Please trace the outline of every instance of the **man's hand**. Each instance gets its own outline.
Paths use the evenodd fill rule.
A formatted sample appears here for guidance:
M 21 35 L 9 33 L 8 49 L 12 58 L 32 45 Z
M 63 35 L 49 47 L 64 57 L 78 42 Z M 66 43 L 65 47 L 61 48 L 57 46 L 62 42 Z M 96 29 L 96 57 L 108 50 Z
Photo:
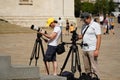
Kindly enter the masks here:
M 94 52 L 94 56 L 97 57 L 98 57 L 99 51 L 100 50 L 95 50 Z
M 96 50 L 94 52 L 94 56 L 97 56 L 98 57 L 100 47 L 101 41 L 101 35 L 97 35 L 96 38 L 97 36 L 96 48 Z
M 40 30 L 39 33 L 41 34 L 45 34 L 45 31 L 44 30 Z
M 82 39 L 82 35 L 78 35 L 78 39 Z
M 44 38 L 44 40 L 47 44 L 48 41 L 49 40 Z

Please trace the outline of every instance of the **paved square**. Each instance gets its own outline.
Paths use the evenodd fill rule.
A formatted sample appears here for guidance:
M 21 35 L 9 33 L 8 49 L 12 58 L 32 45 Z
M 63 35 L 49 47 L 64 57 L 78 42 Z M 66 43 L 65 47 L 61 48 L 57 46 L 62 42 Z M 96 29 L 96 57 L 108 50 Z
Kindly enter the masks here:
M 99 59 L 99 67 L 101 75 L 101 80 L 120 80 L 120 47 L 120 25 L 116 24 L 115 27 L 115 35 L 110 34 L 108 35 L 102 35 L 102 40 L 100 52 Z M 17 33 L 15 34 L 0 34 L 0 55 L 10 55 L 12 59 L 12 64 L 15 65 L 29 65 L 30 58 L 32 51 L 33 47 L 36 37 L 36 33 Z M 66 52 L 64 54 L 60 55 L 57 56 L 58 66 L 58 72 L 60 72 L 60 68 L 61 68 L 63 64 L 69 49 L 69 47 L 72 45 L 66 45 Z M 38 63 L 37 63 L 40 68 L 40 74 L 45 74 L 45 67 L 43 61 L 42 53 L 40 51 L 40 55 L 39 58 Z M 70 42 L 71 37 L 71 33 L 69 36 L 64 34 L 63 37 L 64 41 L 66 42 Z M 71 61 L 70 58 L 65 68 L 65 70 L 66 70 L 70 71 L 71 63 Z M 81 63 L 82 71 L 84 71 L 83 64 L 82 60 L 81 53 L 82 52 L 80 46 L 79 48 Z M 47 46 L 47 44 L 43 41 L 44 48 L 44 52 L 46 50 Z M 33 59 L 31 65 L 35 65 L 35 59 Z M 79 77 L 78 72 L 76 72 L 76 76 Z M 79 29 L 78 27 L 78 31 L 79 33 Z M 52 71 L 53 70 L 49 71 L 52 72 Z M 52 65 L 51 68 L 52 70 Z M 78 42 L 80 42 L 79 40 Z M 49 30 L 48 31 L 49 33 Z

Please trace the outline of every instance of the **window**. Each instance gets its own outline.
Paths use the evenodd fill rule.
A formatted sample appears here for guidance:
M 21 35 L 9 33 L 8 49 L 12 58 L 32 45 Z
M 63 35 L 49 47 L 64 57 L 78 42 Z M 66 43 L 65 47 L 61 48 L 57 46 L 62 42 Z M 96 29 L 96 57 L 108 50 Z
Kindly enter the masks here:
M 31 0 L 19 0 L 19 5 L 33 5 L 33 1 Z

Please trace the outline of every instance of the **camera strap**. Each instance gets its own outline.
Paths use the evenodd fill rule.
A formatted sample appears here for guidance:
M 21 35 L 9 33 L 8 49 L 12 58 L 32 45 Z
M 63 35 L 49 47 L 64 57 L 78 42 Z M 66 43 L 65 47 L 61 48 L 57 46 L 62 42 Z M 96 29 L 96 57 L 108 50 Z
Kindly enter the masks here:
M 82 35 L 82 39 L 81 43 L 80 47 L 81 46 L 82 49 L 83 45 L 83 38 L 89 26 L 89 24 L 84 31 Z
M 89 26 L 89 24 L 84 31 L 82 35 L 82 39 L 83 38 Z

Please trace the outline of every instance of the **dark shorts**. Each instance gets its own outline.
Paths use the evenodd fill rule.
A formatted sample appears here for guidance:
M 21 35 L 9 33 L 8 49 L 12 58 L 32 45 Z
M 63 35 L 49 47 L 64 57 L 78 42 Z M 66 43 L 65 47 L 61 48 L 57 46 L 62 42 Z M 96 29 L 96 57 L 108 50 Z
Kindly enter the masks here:
M 48 46 L 45 56 L 44 61 L 52 62 L 50 61 L 56 61 L 56 50 L 57 46 L 53 46 L 49 45 Z
M 69 26 L 66 26 L 66 31 L 69 31 Z
M 110 30 L 114 29 L 114 26 L 110 25 L 110 29 L 109 27 Z
M 103 21 L 101 21 L 100 24 L 103 25 Z

